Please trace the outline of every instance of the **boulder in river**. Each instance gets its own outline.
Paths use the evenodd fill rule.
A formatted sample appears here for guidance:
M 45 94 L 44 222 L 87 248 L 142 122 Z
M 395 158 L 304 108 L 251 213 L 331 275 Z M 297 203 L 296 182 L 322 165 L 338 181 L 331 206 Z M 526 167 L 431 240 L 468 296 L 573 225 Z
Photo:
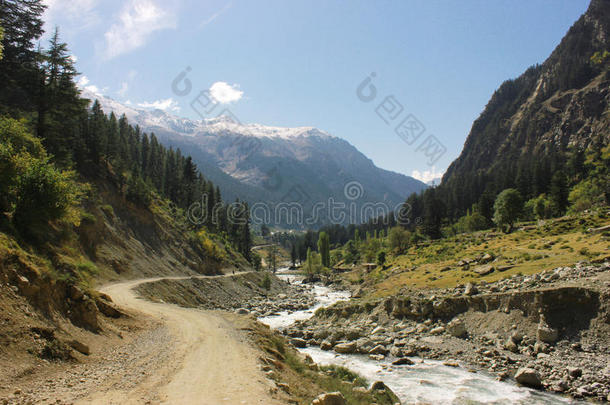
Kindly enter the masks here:
M 378 354 L 385 355 L 389 352 L 388 351 L 383 345 L 377 345 L 369 351 L 369 354 Z
M 413 365 L 414 363 L 413 361 L 406 357 L 402 357 L 392 362 L 392 365 L 398 366 L 399 365 Z
M 336 345 L 335 345 L 334 349 L 337 353 L 344 354 L 350 354 L 355 352 L 357 347 L 356 342 L 348 342 L 346 343 L 340 343 Z
M 301 338 L 293 338 L 289 340 L 291 341 L 290 342 L 294 347 L 299 348 L 305 348 L 307 345 L 307 341 Z

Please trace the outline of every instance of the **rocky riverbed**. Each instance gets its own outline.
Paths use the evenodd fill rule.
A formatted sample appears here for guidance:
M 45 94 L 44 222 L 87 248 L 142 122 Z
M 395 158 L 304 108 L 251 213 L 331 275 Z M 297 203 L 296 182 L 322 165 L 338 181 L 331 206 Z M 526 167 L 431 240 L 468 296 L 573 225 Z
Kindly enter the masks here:
M 610 262 L 593 265 L 582 263 L 572 267 L 563 267 L 530 276 L 516 276 L 493 283 L 462 286 L 450 289 L 420 290 L 403 289 L 398 295 L 378 300 L 354 300 L 318 310 L 311 319 L 297 322 L 283 331 L 298 346 L 317 346 L 330 352 L 367 354 L 373 360 L 392 360 L 394 367 L 407 367 L 419 358 L 443 360 L 446 365 L 494 373 L 498 379 L 514 379 L 522 385 L 564 394 L 572 397 L 610 401 Z

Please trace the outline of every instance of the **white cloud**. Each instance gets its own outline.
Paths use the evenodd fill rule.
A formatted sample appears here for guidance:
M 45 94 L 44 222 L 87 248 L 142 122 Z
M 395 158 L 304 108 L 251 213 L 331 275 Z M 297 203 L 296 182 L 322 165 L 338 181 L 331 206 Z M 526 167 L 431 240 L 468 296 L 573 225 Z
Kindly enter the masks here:
M 177 102 L 171 98 L 167 98 L 169 99 L 164 99 L 151 102 L 144 102 L 136 104 L 140 107 L 158 109 L 166 111 L 179 111 L 180 109 Z
M 100 17 L 96 10 L 99 0 L 43 0 L 43 3 L 47 6 L 43 18 L 45 22 L 45 30 L 47 35 L 51 33 L 56 25 L 65 27 L 72 32 L 82 29 L 88 28 L 97 24 L 101 21 Z
M 122 10 L 119 16 L 119 22 L 112 25 L 108 31 L 104 34 L 106 42 L 106 47 L 104 55 L 106 59 L 111 59 L 122 54 L 127 53 L 144 45 L 152 34 L 156 31 L 176 27 L 175 16 L 167 11 L 162 9 L 150 0 L 130 0 Z
M 425 183 L 427 183 L 431 181 L 436 179 L 441 178 L 444 173 L 444 171 L 439 171 L 437 172 L 435 167 L 433 166 L 430 170 L 426 170 L 422 171 L 414 170 L 412 172 L 411 177 L 415 178 Z
M 225 82 L 219 81 L 214 83 L 213 83 L 209 89 L 209 93 L 214 100 L 219 103 L 224 104 L 235 102 L 241 99 L 243 95 L 243 91 L 239 90 L 239 85 L 230 85 Z
M 87 76 L 83 75 L 82 75 L 77 82 L 77 87 L 91 92 L 97 95 L 101 95 L 102 92 L 97 86 L 90 84 L 89 85 L 90 81 Z

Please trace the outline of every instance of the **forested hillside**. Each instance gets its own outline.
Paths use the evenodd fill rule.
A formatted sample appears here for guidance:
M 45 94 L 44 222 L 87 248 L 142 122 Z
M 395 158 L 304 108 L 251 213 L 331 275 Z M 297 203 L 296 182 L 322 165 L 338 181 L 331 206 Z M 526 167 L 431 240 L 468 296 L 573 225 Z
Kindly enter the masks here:
M 79 205 L 98 183 L 110 184 L 124 200 L 139 208 L 150 209 L 153 199 L 168 199 L 170 212 L 185 216 L 193 203 L 197 203 L 189 226 L 195 233 L 199 229 L 220 234 L 248 259 L 251 245 L 247 206 L 223 204 L 220 190 L 200 173 L 190 157 L 181 155 L 181 151 L 163 147 L 152 134 L 142 133 L 139 128 L 130 126 L 125 117 L 104 114 L 97 102 L 81 98 L 74 79 L 77 75 L 67 45 L 62 43 L 56 30 L 47 48 L 36 48 L 36 42 L 42 34 L 42 13 L 44 9 L 41 1 L 2 2 L 0 9 L 0 18 L 4 25 L 3 57 L 0 61 L 0 72 L 3 88 L 0 96 L 1 136 L 2 194 L 3 230 L 18 234 L 28 241 L 44 234 L 48 221 L 59 220 L 71 212 L 79 211 Z

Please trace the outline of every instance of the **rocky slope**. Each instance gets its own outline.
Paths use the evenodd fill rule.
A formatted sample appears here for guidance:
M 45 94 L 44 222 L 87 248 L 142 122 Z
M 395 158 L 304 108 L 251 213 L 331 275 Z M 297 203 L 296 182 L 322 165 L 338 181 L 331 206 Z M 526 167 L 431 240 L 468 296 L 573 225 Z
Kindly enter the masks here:
M 610 2 L 606 0 L 592 0 L 589 9 L 571 28 L 558 46 L 543 64 L 532 67 L 516 79 L 507 81 L 496 91 L 480 116 L 473 124 L 461 154 L 450 166 L 443 177 L 442 189 L 448 194 L 460 190 L 460 196 L 454 196 L 452 201 L 462 210 L 470 208 L 484 191 L 497 192 L 504 188 L 518 186 L 524 195 L 545 192 L 543 178 L 557 167 L 563 167 L 565 162 L 556 161 L 555 155 L 570 148 L 581 150 L 593 144 L 607 144 L 610 140 L 610 78 L 609 74 L 610 60 L 607 53 L 610 49 Z
M 404 289 L 397 295 L 383 299 L 337 303 L 332 307 L 320 310 L 310 320 L 296 324 L 284 331 L 289 336 L 303 339 L 310 345 L 318 345 L 325 350 L 333 350 L 340 353 L 364 353 L 377 360 L 387 355 L 395 359 L 395 367 L 406 367 L 416 361 L 413 357 L 444 359 L 448 365 L 488 370 L 497 374 L 500 379 L 512 377 L 524 385 L 567 394 L 577 398 L 593 398 L 604 401 L 610 399 L 610 351 L 610 262 L 595 265 L 579 264 L 573 267 L 558 268 L 531 276 L 517 276 L 501 281 L 434 291 Z

